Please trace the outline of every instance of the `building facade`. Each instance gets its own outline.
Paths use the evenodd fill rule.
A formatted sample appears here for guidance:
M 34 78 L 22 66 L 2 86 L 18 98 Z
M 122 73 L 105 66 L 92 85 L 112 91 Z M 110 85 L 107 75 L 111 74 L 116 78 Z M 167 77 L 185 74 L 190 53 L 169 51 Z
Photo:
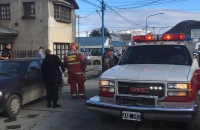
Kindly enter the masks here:
M 31 57 L 23 53 L 28 53 L 28 51 L 32 53 L 37 50 L 42 46 L 46 49 L 49 48 L 53 53 L 57 55 L 62 59 L 66 54 L 71 43 L 75 42 L 76 24 L 75 9 L 79 9 L 78 5 L 75 0 L 13 0 L 0 0 L 0 28 L 4 27 L 12 30 L 18 32 L 18 35 L 13 38 L 13 41 L 5 40 L 0 41 L 1 46 L 7 42 L 13 43 L 12 44 L 13 49 L 16 55 L 20 55 L 20 57 Z M 1 31 L 0 34 L 1 37 Z

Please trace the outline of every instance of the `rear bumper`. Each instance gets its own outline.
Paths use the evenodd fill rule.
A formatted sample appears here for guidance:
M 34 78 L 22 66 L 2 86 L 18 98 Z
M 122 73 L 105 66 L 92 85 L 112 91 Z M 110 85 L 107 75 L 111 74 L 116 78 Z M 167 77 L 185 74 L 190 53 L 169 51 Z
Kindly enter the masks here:
M 86 59 L 87 64 L 92 64 L 92 63 L 91 59 Z
M 142 117 L 142 119 L 155 120 L 166 120 L 173 121 L 171 120 L 178 121 L 190 121 L 195 115 L 197 107 L 194 101 L 192 102 L 160 102 L 159 101 L 158 106 L 154 107 L 140 106 L 131 106 L 119 105 L 114 103 L 114 98 L 110 98 L 104 97 L 97 96 L 90 98 L 86 103 L 88 109 L 92 111 L 97 112 L 104 114 L 111 115 L 119 117 L 122 117 L 122 111 L 139 112 L 141 113 Z

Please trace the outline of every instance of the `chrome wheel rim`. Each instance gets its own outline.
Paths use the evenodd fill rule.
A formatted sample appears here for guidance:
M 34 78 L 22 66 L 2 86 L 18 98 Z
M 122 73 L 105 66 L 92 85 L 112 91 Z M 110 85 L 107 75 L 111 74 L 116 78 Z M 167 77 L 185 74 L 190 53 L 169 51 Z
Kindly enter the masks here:
M 20 104 L 18 99 L 14 99 L 14 101 L 13 99 L 10 105 L 11 112 L 15 114 L 18 113 L 18 112 L 20 108 Z

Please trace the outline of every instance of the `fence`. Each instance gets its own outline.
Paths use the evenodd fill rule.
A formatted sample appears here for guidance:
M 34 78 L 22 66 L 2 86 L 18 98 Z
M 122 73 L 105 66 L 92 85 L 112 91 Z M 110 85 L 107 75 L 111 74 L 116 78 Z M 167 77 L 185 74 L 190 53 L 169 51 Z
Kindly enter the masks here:
M 35 52 L 36 52 L 39 50 L 35 50 L 31 51 L 33 50 L 29 50 L 23 51 L 25 50 L 21 50 L 17 51 L 14 51 L 15 58 L 27 58 L 34 57 Z

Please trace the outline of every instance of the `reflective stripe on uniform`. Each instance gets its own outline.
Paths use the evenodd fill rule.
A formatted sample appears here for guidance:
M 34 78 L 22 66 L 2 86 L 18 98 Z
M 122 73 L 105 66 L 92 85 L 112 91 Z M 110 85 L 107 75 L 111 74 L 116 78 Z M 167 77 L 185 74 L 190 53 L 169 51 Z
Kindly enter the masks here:
M 84 74 L 84 72 L 74 72 L 73 74 Z M 72 74 L 72 73 L 67 72 L 69 73 L 67 74 Z
M 67 65 L 69 65 L 80 64 L 80 62 L 74 62 L 70 63 L 67 63 Z
M 77 96 L 77 94 L 72 94 L 72 96 Z
M 78 94 L 81 95 L 86 95 L 84 94 Z
M 75 74 L 84 74 L 84 72 L 75 72 Z

